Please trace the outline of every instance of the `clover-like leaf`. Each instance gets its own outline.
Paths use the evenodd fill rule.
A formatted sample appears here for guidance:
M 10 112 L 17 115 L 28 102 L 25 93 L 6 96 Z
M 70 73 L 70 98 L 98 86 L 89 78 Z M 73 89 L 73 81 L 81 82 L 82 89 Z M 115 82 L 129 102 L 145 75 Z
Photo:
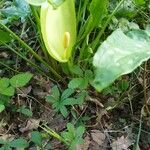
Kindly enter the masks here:
M 25 72 L 27 73 L 21 73 L 14 76 L 13 76 L 10 80 L 11 87 L 12 86 L 16 88 L 25 86 L 30 80 L 33 76 L 31 73 Z

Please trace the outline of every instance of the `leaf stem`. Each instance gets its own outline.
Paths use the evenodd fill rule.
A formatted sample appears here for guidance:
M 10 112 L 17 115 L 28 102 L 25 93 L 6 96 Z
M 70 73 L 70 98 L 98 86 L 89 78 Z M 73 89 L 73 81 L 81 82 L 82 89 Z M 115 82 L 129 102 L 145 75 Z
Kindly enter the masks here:
M 62 142 L 68 145 L 68 144 L 61 136 L 51 129 L 46 125 L 43 126 L 45 127 L 40 126 L 38 126 L 52 136 Z
M 62 79 L 62 77 L 50 66 L 35 52 L 32 48 L 28 45 L 17 35 L 6 26 L 3 24 L 1 23 L 3 22 L 0 22 L 0 26 L 4 29 L 11 34 L 11 36 L 19 42 L 22 46 L 30 51 L 30 53 L 32 53 L 34 57 L 46 66 L 58 79 Z
M 4 43 L 3 44 L 13 52 L 26 61 L 31 65 L 35 67 L 40 73 L 46 77 L 50 78 L 49 79 L 57 84 L 57 81 L 56 81 L 48 76 L 49 75 L 45 74 L 41 68 L 40 66 L 39 68 L 39 66 L 35 64 L 31 61 L 18 52 L 14 49 L 8 45 Z
M 46 59 L 48 62 L 48 56 L 47 51 L 44 44 L 42 37 L 42 35 L 40 25 L 40 20 L 39 16 L 37 12 L 33 6 L 31 6 L 31 8 L 33 15 L 35 18 L 36 24 L 37 22 L 37 27 L 39 34 L 40 38 L 39 42 L 40 44 Z
M 144 67 L 143 80 L 143 85 L 144 99 L 144 104 L 147 105 L 147 93 L 146 89 L 147 87 L 146 76 L 147 62 L 144 63 Z
M 101 37 L 104 33 L 105 30 L 110 22 L 112 18 L 115 14 L 119 8 L 125 0 L 121 0 L 114 10 L 108 18 L 105 23 L 102 29 L 98 34 L 96 38 L 91 45 L 91 46 L 93 50 L 94 52 L 96 48 L 99 43 L 99 41 Z
M 142 114 L 141 114 L 139 126 L 139 129 L 136 142 L 135 148 L 136 150 L 140 148 L 138 148 L 139 146 L 138 147 L 139 143 L 141 134 L 142 124 Z
M 10 67 L 9 66 L 2 62 L 0 62 L 0 64 L 9 69 L 9 70 L 13 70 L 11 71 L 18 73 L 20 72 Z
M 38 71 L 43 73 L 44 74 L 42 69 L 31 61 L 18 52 L 14 49 L 5 43 L 2 43 L 13 52 L 26 61 L 37 69 Z

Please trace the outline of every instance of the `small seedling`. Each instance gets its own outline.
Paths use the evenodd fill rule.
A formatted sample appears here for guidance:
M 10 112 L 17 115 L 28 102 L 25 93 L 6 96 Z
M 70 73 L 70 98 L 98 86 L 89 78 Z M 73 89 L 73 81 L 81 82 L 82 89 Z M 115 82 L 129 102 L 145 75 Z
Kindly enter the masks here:
M 83 138 L 82 137 L 85 131 L 85 128 L 82 126 L 80 126 L 76 128 L 72 125 L 74 124 L 68 123 L 67 125 L 67 129 L 68 131 L 62 133 L 62 137 L 66 140 L 64 141 L 67 141 L 69 146 L 68 149 L 70 150 L 74 150 L 76 149 L 76 145 L 79 144 L 83 144 L 84 142 Z
M 28 147 L 29 146 L 28 142 L 24 139 L 22 138 L 18 138 L 20 139 L 11 140 L 13 141 L 8 141 L 0 140 L 0 144 L 2 145 L 0 149 L 1 150 L 12 150 L 14 148 L 19 149 L 23 149 Z
M 46 97 L 46 101 L 52 103 L 52 107 L 54 108 L 56 112 L 61 112 L 61 114 L 65 117 L 69 116 L 67 115 L 69 114 L 66 106 L 79 105 L 81 105 L 83 102 L 86 95 L 84 91 L 82 94 L 76 96 L 76 98 L 71 97 L 71 96 L 74 92 L 74 90 L 72 89 L 66 89 L 62 94 L 62 96 L 57 86 L 54 86 L 51 91 L 51 95 L 50 95 Z
M 43 133 L 41 133 L 38 131 L 32 131 L 31 134 L 31 140 L 29 140 L 35 144 L 33 148 L 37 149 L 46 150 L 50 150 L 51 148 L 51 144 L 46 142 L 44 142 L 45 136 L 44 137 L 45 133 L 43 136 Z M 48 138 L 47 135 L 46 137 Z
M 72 89 L 77 89 L 75 88 L 82 89 L 86 89 L 88 86 L 90 82 L 91 84 L 93 77 L 93 72 L 90 70 L 86 70 L 84 73 L 83 70 L 78 66 L 74 66 L 71 68 L 71 72 L 80 77 L 74 78 L 69 82 L 68 87 Z
M 17 108 L 17 112 L 21 113 L 22 114 L 23 114 L 28 117 L 32 117 L 33 114 L 31 110 L 27 108 L 25 107 L 27 106 L 21 106 L 18 110 Z
M 78 126 L 83 125 L 88 121 L 92 118 L 91 117 L 87 115 L 83 116 L 80 116 L 79 113 L 78 115 L 76 111 L 72 109 L 71 112 L 71 113 L 73 117 L 71 122 L 75 123 L 77 127 Z

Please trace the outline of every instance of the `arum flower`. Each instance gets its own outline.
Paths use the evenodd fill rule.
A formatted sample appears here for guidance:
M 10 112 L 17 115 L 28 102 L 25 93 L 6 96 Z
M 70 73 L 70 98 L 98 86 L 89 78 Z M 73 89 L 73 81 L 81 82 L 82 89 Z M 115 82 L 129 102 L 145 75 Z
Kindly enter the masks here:
M 37 0 L 42 2 L 40 3 L 35 2 L 37 3 L 29 2 L 32 0 L 26 0 L 31 4 L 33 4 L 37 6 L 41 5 L 41 13 L 40 17 L 41 25 L 41 30 L 44 42 L 46 46 L 48 53 L 55 59 L 60 62 L 67 62 L 71 56 L 73 46 L 74 46 L 76 39 L 76 25 L 75 6 L 75 1 L 73 0 L 65 0 L 60 6 L 55 9 L 53 6 L 51 1 L 55 1 L 53 0 L 46 0 L 48 1 L 41 0 Z
M 74 0 L 67 0 L 56 9 L 52 8 L 54 7 L 48 3 L 44 3 L 41 7 L 41 28 L 44 41 L 47 49 L 50 55 L 57 60 L 61 62 L 67 62 L 69 59 L 71 55 L 71 52 L 75 42 L 76 38 L 76 25 L 75 8 L 75 4 Z

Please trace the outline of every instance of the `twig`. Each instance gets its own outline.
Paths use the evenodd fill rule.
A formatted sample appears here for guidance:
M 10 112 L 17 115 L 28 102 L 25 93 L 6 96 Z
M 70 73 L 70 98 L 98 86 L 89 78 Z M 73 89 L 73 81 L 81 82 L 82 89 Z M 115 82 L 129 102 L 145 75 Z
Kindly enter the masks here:
M 144 67 L 143 80 L 143 85 L 144 99 L 144 104 L 147 105 L 147 89 L 146 91 L 147 88 L 146 75 L 147 62 L 144 63 Z

